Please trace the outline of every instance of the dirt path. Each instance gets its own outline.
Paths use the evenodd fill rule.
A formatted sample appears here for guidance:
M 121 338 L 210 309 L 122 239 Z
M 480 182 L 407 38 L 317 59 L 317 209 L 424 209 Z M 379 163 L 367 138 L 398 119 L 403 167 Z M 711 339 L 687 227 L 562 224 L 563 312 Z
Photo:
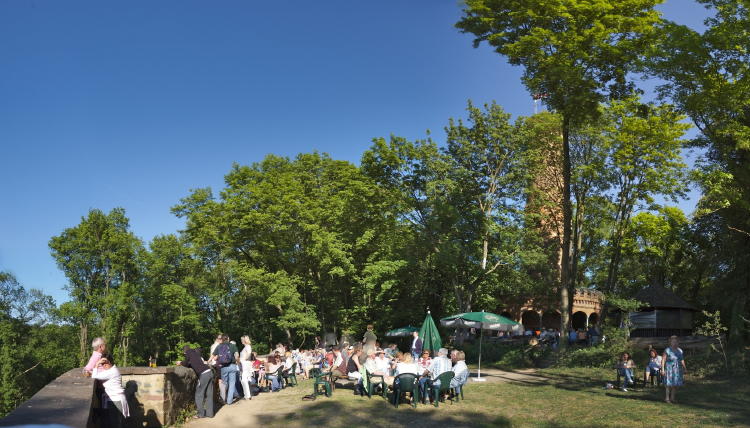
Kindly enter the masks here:
M 535 369 L 526 369 L 511 371 L 506 371 L 498 369 L 487 368 L 481 370 L 481 378 L 486 380 L 488 382 L 503 382 L 529 384 L 545 384 L 548 380 L 546 377 L 539 375 Z M 472 369 L 470 376 L 472 382 L 477 378 L 477 374 L 476 370 Z

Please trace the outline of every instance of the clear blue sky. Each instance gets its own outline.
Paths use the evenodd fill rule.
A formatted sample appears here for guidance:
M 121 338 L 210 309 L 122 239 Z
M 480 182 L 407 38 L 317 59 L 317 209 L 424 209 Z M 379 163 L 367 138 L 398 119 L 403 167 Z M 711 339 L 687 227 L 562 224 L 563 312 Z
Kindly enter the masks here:
M 100 1 L 4 0 L 0 4 L 0 182 L 3 188 L 0 215 L 0 270 L 12 271 L 26 288 L 40 288 L 61 302 L 67 300 L 66 280 L 51 258 L 47 244 L 51 237 L 76 224 L 92 207 L 108 211 L 120 205 L 126 209 L 133 231 L 146 242 L 156 235 L 178 231 L 183 224 L 168 209 L 193 188 L 209 186 L 219 190 L 232 163 L 250 164 L 270 153 L 289 155 L 317 150 L 355 163 L 374 137 L 396 134 L 411 138 L 424 137 L 427 128 L 441 141 L 447 118 L 461 116 L 468 98 L 480 103 L 495 100 L 516 116 L 534 113 L 532 101 L 519 82 L 520 71 L 485 46 L 473 50 L 470 37 L 452 28 L 461 13 L 456 0 L 425 0 L 361 2 L 341 1 L 148 1 L 104 2 Z M 706 11 L 688 0 L 672 0 L 662 7 L 667 17 L 690 25 L 699 25 Z

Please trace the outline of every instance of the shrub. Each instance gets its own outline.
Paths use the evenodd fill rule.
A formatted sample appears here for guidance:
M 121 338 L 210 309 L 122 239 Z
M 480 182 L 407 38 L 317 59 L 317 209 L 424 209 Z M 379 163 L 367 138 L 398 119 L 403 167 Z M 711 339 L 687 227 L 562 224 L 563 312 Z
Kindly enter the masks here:
M 566 367 L 585 367 L 612 368 L 623 352 L 629 352 L 636 362 L 645 361 L 647 357 L 645 351 L 638 350 L 634 353 L 629 342 L 629 333 L 627 329 L 623 329 L 611 327 L 604 327 L 604 334 L 606 341 L 602 344 L 596 346 L 570 349 L 558 356 L 557 366 Z
M 489 343 L 484 343 L 482 346 L 482 363 L 496 365 L 507 369 L 524 368 L 533 366 L 532 356 L 529 354 L 527 345 L 523 344 Z M 466 359 L 467 363 L 477 363 L 479 354 L 479 343 L 475 342 L 470 344 L 465 344 L 462 348 L 466 354 Z

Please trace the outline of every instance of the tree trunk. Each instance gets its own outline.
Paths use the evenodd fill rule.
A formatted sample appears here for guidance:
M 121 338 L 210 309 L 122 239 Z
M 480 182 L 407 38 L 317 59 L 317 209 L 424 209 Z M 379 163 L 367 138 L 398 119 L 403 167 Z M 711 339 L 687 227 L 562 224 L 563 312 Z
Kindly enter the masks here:
M 562 167 L 563 177 L 563 225 L 562 258 L 560 290 L 561 335 L 564 335 L 569 324 L 570 314 L 570 253 L 572 214 L 571 197 L 571 174 L 569 137 L 570 129 L 570 119 L 566 113 L 563 117 L 563 163 Z M 560 348 L 563 349 L 567 346 L 567 340 L 560 340 Z
M 292 345 L 292 337 L 291 332 L 288 327 L 285 327 L 284 330 L 286 334 L 287 338 L 287 344 Z M 276 305 L 276 307 L 278 310 L 280 315 L 284 314 L 283 313 L 283 310 L 281 306 L 280 305 Z
M 87 356 L 87 344 L 88 340 L 87 329 L 87 325 L 84 320 L 79 323 L 80 329 L 79 337 L 80 343 L 80 359 L 85 364 Z

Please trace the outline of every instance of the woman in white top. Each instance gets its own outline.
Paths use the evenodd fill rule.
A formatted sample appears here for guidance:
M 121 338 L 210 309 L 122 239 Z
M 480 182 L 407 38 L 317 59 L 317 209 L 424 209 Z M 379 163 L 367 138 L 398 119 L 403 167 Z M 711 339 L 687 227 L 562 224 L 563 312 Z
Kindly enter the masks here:
M 117 367 L 111 361 L 109 357 L 102 357 L 96 365 L 92 373 L 92 378 L 103 382 L 104 392 L 102 399 L 102 409 L 110 409 L 106 412 L 107 426 L 119 427 L 124 424 L 123 419 L 130 416 L 128 405 L 124 390 L 122 386 L 120 373 Z M 112 406 L 116 407 L 113 410 Z
M 402 360 L 396 364 L 395 376 L 406 373 L 409 373 L 417 375 L 419 373 L 419 369 L 418 364 L 414 363 L 412 355 L 404 353 Z
M 253 381 L 254 373 L 253 364 L 250 358 L 252 354 L 251 342 L 249 337 L 246 335 L 241 337 L 241 342 L 244 346 L 240 353 L 241 373 L 241 382 L 245 399 L 248 400 L 252 398 L 251 389 L 251 385 L 255 382 Z
M 412 355 L 409 353 L 403 353 L 399 361 L 397 361 L 395 365 L 394 376 L 385 378 L 385 382 L 389 385 L 393 385 L 397 376 L 401 374 L 407 374 L 405 373 L 413 374 L 418 378 L 419 367 L 414 361 Z

